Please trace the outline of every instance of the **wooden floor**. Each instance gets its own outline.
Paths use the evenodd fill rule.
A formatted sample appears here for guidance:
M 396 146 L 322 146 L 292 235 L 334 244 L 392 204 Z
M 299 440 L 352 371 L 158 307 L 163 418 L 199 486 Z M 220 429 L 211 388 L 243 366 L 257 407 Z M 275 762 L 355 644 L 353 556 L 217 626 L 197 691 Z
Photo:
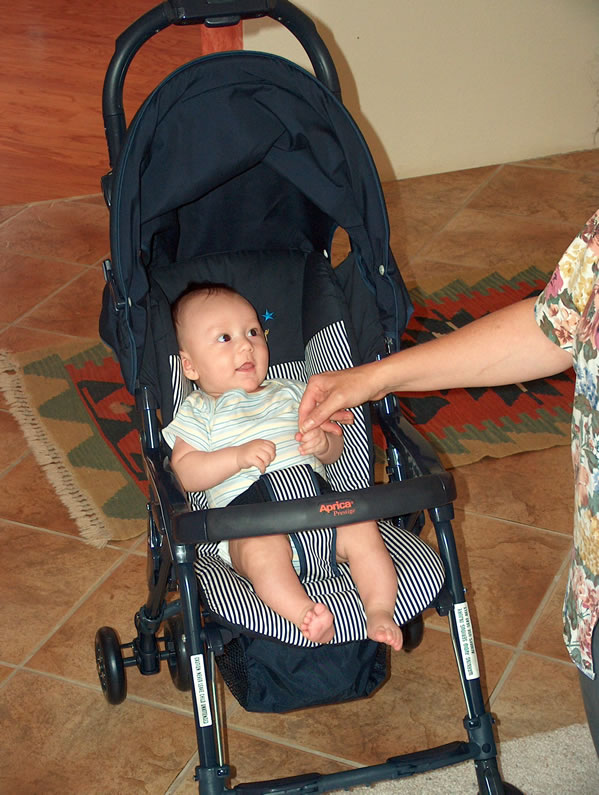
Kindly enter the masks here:
M 17 3 L 0 0 L 1 27 L 0 48 L 0 206 L 95 193 L 99 192 L 100 178 L 109 168 L 101 110 L 102 85 L 116 37 L 132 22 L 153 6 L 151 0 L 81 0 L 25 0 Z M 129 120 L 149 92 L 177 66 L 202 54 L 206 39 L 198 27 L 184 28 L 171 26 L 148 41 L 133 60 L 125 85 L 125 109 Z

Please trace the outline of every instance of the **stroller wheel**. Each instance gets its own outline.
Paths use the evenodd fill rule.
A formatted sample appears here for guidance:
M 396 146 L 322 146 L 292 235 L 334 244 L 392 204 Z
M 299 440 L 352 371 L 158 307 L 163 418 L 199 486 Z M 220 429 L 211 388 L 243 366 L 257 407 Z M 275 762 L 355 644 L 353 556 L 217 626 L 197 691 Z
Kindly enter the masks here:
M 187 650 L 186 636 L 185 636 L 183 619 L 181 615 L 177 614 L 167 620 L 164 632 L 167 652 L 169 650 L 169 656 L 167 659 L 169 671 L 173 682 L 177 688 L 182 691 L 191 691 L 192 683 L 189 656 Z
M 96 662 L 98 674 L 104 695 L 110 704 L 117 705 L 125 699 L 127 692 L 127 687 L 123 661 L 118 635 L 112 627 L 102 627 L 97 631 L 95 640 Z

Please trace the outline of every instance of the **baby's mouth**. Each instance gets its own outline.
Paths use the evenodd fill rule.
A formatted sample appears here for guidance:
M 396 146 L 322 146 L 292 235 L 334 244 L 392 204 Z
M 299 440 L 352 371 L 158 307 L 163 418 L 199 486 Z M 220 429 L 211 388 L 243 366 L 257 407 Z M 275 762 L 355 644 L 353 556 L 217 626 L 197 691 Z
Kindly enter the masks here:
M 251 362 L 245 362 L 244 364 L 237 368 L 237 371 L 242 373 L 251 372 L 255 369 L 255 365 Z

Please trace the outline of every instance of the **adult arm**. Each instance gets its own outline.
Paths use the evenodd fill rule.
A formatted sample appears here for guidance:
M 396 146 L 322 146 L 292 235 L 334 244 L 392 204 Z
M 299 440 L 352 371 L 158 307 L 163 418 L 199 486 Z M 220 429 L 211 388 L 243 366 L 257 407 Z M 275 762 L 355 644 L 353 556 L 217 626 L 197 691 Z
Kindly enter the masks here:
M 354 407 L 369 400 L 376 400 L 391 392 L 427 391 L 460 387 L 497 386 L 549 376 L 565 370 L 572 364 L 572 355 L 549 340 L 537 325 L 534 314 L 535 298 L 530 298 L 491 313 L 451 333 L 399 352 L 382 360 L 344 371 L 316 375 L 310 379 L 300 406 L 300 430 L 305 431 L 319 425 L 341 409 Z

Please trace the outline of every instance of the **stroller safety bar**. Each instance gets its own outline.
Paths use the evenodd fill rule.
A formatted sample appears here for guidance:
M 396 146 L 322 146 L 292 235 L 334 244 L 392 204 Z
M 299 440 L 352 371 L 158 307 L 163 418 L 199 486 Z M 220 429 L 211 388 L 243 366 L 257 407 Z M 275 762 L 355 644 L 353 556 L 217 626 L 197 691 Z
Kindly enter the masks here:
M 148 461 L 148 473 L 159 493 L 168 488 L 170 493 L 165 502 L 172 510 L 171 519 L 174 542 L 181 545 L 220 541 L 228 539 L 283 533 L 349 524 L 374 518 L 382 519 L 450 505 L 456 496 L 454 480 L 450 473 L 444 471 L 400 482 L 384 484 L 347 492 L 333 492 L 303 499 L 247 505 L 238 505 L 207 510 L 188 510 L 183 491 L 177 493 L 176 480 L 171 473 L 156 464 L 155 458 L 153 464 Z
M 102 104 L 110 167 L 114 167 L 121 149 L 127 129 L 123 105 L 123 86 L 128 69 L 136 53 L 150 38 L 171 25 L 205 24 L 210 27 L 233 25 L 242 20 L 269 16 L 283 25 L 296 37 L 308 55 L 316 76 L 337 98 L 341 99 L 340 85 L 335 65 L 311 18 L 287 0 L 226 0 L 222 3 L 215 0 L 167 0 L 146 13 L 124 31 L 116 40 L 115 51 L 107 70 L 104 83 Z M 106 185 L 105 190 L 110 194 L 110 187 Z

